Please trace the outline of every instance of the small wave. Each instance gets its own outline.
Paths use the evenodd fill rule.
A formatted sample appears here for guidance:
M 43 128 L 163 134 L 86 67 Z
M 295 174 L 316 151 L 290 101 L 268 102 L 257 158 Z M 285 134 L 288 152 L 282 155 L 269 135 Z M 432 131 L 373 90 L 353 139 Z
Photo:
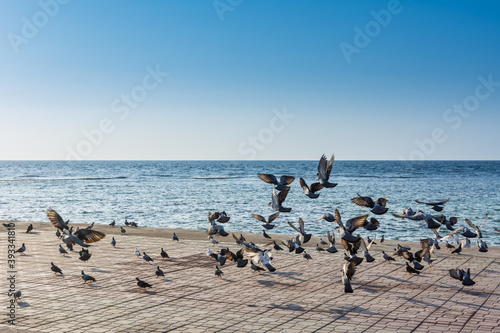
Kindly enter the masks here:
M 407 176 L 387 176 L 369 175 L 346 175 L 343 177 L 350 178 L 375 178 L 394 179 L 408 179 L 413 178 L 415 177 Z
M 69 177 L 63 178 L 65 177 L 59 178 L 26 178 L 18 179 L 20 178 L 8 179 L 0 179 L 1 182 L 30 181 L 75 181 L 84 180 L 82 181 L 91 180 L 106 180 L 121 179 L 125 179 L 129 177 L 123 176 L 117 176 L 115 177 Z
M 203 180 L 218 180 L 231 179 L 235 179 L 242 178 L 244 177 L 234 176 L 215 176 L 209 177 L 211 176 L 206 177 L 188 176 L 183 176 L 185 177 L 180 177 L 184 179 Z

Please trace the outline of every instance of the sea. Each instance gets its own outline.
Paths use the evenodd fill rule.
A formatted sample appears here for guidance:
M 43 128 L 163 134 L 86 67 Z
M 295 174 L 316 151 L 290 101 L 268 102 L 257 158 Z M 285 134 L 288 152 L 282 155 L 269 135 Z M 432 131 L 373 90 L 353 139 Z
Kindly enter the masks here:
M 330 181 L 339 184 L 334 188 L 323 188 L 317 200 L 306 197 L 299 184 L 299 176 L 309 184 L 316 182 L 318 161 L 0 161 L 0 220 L 23 221 L 49 221 L 46 215 L 48 208 L 55 209 L 63 218 L 75 223 L 109 224 L 113 219 L 121 226 L 125 220 L 137 223 L 141 226 L 205 230 L 209 227 L 208 212 L 224 211 L 232 218 L 224 225 L 225 231 L 262 233 L 261 223 L 253 218 L 253 214 L 268 216 L 275 212 L 269 207 L 273 186 L 258 179 L 257 173 L 269 173 L 278 176 L 287 175 L 296 177 L 283 206 L 292 208 L 291 213 L 282 213 L 275 221 L 276 227 L 267 233 L 296 234 L 287 221 L 297 224 L 300 217 L 304 220 L 306 232 L 323 237 L 336 226 L 336 222 L 316 221 L 323 213 L 333 213 L 338 208 L 344 221 L 353 217 L 370 213 L 368 208 L 357 206 L 349 200 L 358 194 L 375 198 L 388 196 L 388 214 L 376 217 L 381 222 L 377 231 L 358 230 L 361 235 L 379 239 L 384 234 L 386 239 L 411 241 L 434 236 L 423 221 L 402 220 L 391 216 L 407 207 L 438 215 L 429 206 L 418 204 L 415 200 L 429 202 L 450 199 L 441 214 L 458 217 L 458 226 L 465 225 L 465 218 L 480 226 L 488 213 L 488 218 L 482 229 L 484 239 L 488 245 L 500 245 L 500 236 L 493 228 L 500 228 L 500 161 L 334 161 Z M 444 236 L 449 232 L 443 227 L 439 232 Z

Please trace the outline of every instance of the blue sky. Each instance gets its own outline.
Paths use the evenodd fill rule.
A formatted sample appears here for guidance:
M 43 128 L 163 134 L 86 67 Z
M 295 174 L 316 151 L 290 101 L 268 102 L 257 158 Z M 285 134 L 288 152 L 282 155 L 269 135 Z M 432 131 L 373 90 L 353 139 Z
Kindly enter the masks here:
M 500 3 L 493 1 L 252 1 L 245 0 L 195 1 L 21 1 L 0 1 L 0 78 L 1 100 L 0 160 L 73 159 L 167 159 L 181 160 L 216 159 L 296 159 L 315 160 L 323 154 L 335 153 L 339 160 L 404 159 L 500 159 L 500 43 Z

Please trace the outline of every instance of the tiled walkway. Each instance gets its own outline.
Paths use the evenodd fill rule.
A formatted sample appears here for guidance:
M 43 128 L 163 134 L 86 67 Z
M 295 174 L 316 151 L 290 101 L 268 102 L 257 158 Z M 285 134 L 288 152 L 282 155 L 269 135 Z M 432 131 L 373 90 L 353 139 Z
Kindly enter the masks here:
M 340 278 L 343 261 L 343 250 L 336 254 L 315 251 L 317 237 L 307 243 L 314 247 L 307 250 L 314 259 L 308 262 L 300 255 L 273 252 L 276 273 L 254 273 L 248 266 L 240 270 L 231 261 L 222 267 L 224 274 L 222 280 L 214 277 L 215 261 L 204 254 L 209 246 L 214 251 L 227 246 L 235 253 L 240 247 L 230 237 L 217 237 L 222 243 L 212 245 L 203 231 L 175 230 L 181 241 L 171 241 L 173 230 L 146 228 L 127 228 L 127 235 L 121 235 L 119 227 L 98 226 L 94 228 L 107 233 L 107 237 L 90 247 L 91 259 L 87 262 L 80 261 L 76 252 L 63 256 L 58 251 L 59 240 L 54 236 L 55 229 L 50 223 L 34 223 L 35 228 L 32 234 L 25 234 L 28 222 L 16 222 L 16 248 L 24 242 L 27 248 L 26 255 L 16 257 L 16 288 L 22 290 L 23 296 L 16 308 L 16 326 L 7 325 L 8 304 L 7 257 L 7 231 L 1 231 L 1 280 L 4 284 L 0 300 L 3 313 L 0 330 L 55 332 L 148 332 L 152 331 L 197 332 L 391 332 L 485 332 L 500 331 L 500 249 L 491 247 L 489 252 L 480 254 L 474 246 L 454 256 L 443 247 L 436 253 L 434 267 L 426 267 L 418 277 L 406 272 L 403 258 L 391 264 L 384 262 L 380 251 L 392 252 L 395 243 L 387 241 L 384 245 L 373 245 L 371 253 L 377 260 L 372 263 L 362 262 L 353 278 L 354 294 L 344 294 Z M 448 268 L 470 268 L 476 284 L 466 288 L 448 275 Z M 135 248 L 147 253 L 155 260 L 152 266 L 133 254 Z M 153 288 L 145 292 L 136 285 L 136 276 L 152 284 Z M 244 234 L 248 240 L 262 245 L 265 241 L 261 234 Z M 96 283 L 84 284 L 80 274 L 82 270 L 96 278 Z M 57 276 L 49 269 L 51 261 L 61 268 L 65 275 Z M 155 278 L 156 264 L 165 272 L 165 278 Z M 162 246 L 171 258 L 164 260 L 159 256 Z M 110 244 L 113 234 L 118 242 L 115 249 Z M 414 250 L 418 249 L 418 243 L 408 243 Z

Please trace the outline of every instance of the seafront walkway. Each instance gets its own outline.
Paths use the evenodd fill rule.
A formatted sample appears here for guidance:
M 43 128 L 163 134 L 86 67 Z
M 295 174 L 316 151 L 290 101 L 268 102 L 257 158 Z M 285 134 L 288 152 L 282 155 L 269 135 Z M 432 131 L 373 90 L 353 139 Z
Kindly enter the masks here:
M 286 251 L 273 252 L 273 262 L 276 272 L 253 272 L 249 267 L 239 268 L 229 261 L 221 268 L 224 274 L 221 280 L 214 275 L 216 261 L 205 254 L 209 246 L 214 252 L 227 247 L 234 252 L 241 248 L 232 237 L 214 237 L 221 242 L 216 245 L 210 243 L 204 231 L 139 227 L 135 228 L 126 227 L 126 234 L 122 236 L 119 226 L 114 227 L 97 225 L 93 228 L 108 234 L 105 238 L 88 248 L 92 256 L 88 262 L 80 261 L 77 251 L 62 256 L 58 250 L 61 241 L 55 237 L 55 229 L 50 223 L 33 222 L 34 230 L 29 235 L 25 231 L 30 222 L 16 222 L 16 249 L 24 242 L 27 249 L 25 255 L 16 254 L 15 267 L 9 270 L 7 259 L 8 234 L 5 227 L 0 233 L 1 249 L 0 256 L 2 289 L 0 300 L 2 310 L 0 328 L 2 332 L 285 332 L 500 332 L 500 248 L 491 246 L 487 253 L 480 253 L 474 245 L 457 256 L 443 246 L 434 255 L 434 266 L 424 268 L 419 276 L 406 273 L 404 258 L 397 258 L 395 263 L 383 262 L 381 251 L 392 253 L 397 242 L 390 241 L 372 246 L 370 252 L 376 261 L 359 265 L 352 282 L 354 293 L 345 295 L 341 281 L 341 268 L 344 263 L 342 245 L 337 242 L 338 254 L 315 251 L 319 238 L 314 236 L 305 249 L 314 258 L 308 262 L 300 255 Z M 8 292 L 11 274 L 15 276 L 15 288 L 22 291 L 22 297 L 15 307 L 15 325 L 8 324 L 9 304 Z M 457 268 L 470 268 L 475 285 L 467 287 L 449 276 L 448 269 Z M 246 239 L 262 247 L 268 241 L 260 234 L 243 233 Z M 154 286 L 144 291 L 136 285 L 136 276 Z M 84 283 L 81 277 L 81 270 L 95 278 L 96 282 Z M 165 278 L 155 278 L 156 264 L 165 272 Z M 143 250 L 155 260 L 152 264 L 146 263 L 142 258 Z M 51 262 L 61 268 L 63 276 L 50 271 Z M 405 243 L 413 251 L 419 249 L 418 243 Z M 169 254 L 169 259 L 160 258 L 161 247 Z M 280 241 L 290 237 L 283 235 L 271 235 Z M 173 231 L 178 235 L 180 242 L 172 241 Z M 136 248 L 142 252 L 140 257 L 133 255 Z M 117 243 L 115 248 L 110 243 L 113 235 Z

